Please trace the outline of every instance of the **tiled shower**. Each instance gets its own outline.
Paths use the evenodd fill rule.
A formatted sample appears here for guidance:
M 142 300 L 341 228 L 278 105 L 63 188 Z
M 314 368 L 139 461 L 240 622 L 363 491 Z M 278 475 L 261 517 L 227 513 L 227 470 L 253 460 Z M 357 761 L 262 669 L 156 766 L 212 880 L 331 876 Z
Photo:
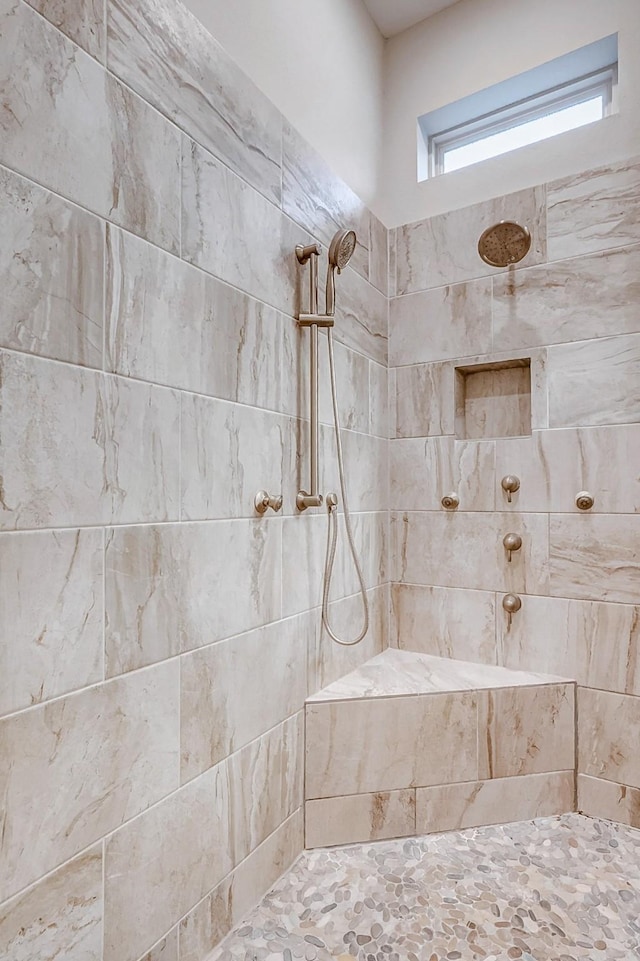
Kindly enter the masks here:
M 577 694 L 577 788 L 574 779 L 575 715 L 503 695 L 502 726 L 516 730 L 525 712 L 533 728 L 525 751 L 507 740 L 496 767 L 476 781 L 514 777 L 525 796 L 549 799 L 548 771 L 565 775 L 552 813 L 574 810 L 640 827 L 638 596 L 640 481 L 640 327 L 637 272 L 640 240 L 640 164 L 629 162 L 387 231 L 184 8 L 167 0 L 109 0 L 61 7 L 41 0 L 0 0 L 0 226 L 0 798 L 0 956 L 16 961 L 202 961 L 299 855 L 304 846 L 304 701 L 390 649 L 551 676 Z M 294 245 L 317 240 L 325 249 L 336 229 L 354 227 L 359 248 L 339 280 L 335 333 L 338 383 L 350 503 L 372 614 L 369 636 L 354 649 L 334 646 L 321 631 L 319 611 L 327 521 L 323 511 L 297 513 L 294 499 L 308 471 L 307 349 L 295 320 L 307 293 Z M 517 269 L 491 270 L 477 256 L 476 242 L 484 227 L 505 217 L 525 222 L 534 234 L 531 252 Z M 357 578 L 342 544 L 333 585 L 332 616 L 340 631 L 356 631 L 360 616 Z M 394 819 L 376 837 L 459 827 L 428 815 L 416 822 L 421 783 L 406 784 Z M 338 488 L 325 350 L 321 350 L 321 490 Z M 538 740 L 549 719 L 570 759 L 561 768 L 540 766 Z M 445 808 L 465 810 L 471 776 L 439 783 Z M 391 788 L 381 783 L 353 816 L 358 839 L 367 840 L 370 811 Z M 253 497 L 260 488 L 283 496 L 283 511 L 256 516 Z M 522 548 L 508 561 L 502 539 L 510 531 L 522 536 Z M 501 603 L 506 592 L 522 598 L 510 625 Z M 521 478 L 510 504 L 500 482 L 507 473 Z M 578 510 L 574 498 L 585 489 L 595 497 L 591 511 Z M 454 491 L 458 510 L 443 510 L 441 498 Z M 453 723 L 442 736 L 461 737 Z

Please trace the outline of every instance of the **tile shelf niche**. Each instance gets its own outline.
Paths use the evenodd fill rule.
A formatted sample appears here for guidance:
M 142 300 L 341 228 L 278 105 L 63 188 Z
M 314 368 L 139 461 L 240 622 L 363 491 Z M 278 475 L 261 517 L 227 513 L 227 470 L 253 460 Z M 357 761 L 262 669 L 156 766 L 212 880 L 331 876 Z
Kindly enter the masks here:
M 460 439 L 489 439 L 503 437 L 518 437 L 531 435 L 532 429 L 531 406 L 531 358 L 527 357 L 492 363 L 455 367 L 455 418 L 456 436 Z

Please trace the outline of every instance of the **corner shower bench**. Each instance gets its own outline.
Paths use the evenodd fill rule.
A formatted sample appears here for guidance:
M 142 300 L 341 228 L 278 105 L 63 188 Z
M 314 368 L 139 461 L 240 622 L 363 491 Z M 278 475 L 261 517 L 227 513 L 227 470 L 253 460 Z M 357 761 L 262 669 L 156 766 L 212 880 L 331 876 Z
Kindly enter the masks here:
M 428 833 L 560 814 L 575 810 L 575 681 L 390 648 L 306 700 L 305 812 L 307 848 Z

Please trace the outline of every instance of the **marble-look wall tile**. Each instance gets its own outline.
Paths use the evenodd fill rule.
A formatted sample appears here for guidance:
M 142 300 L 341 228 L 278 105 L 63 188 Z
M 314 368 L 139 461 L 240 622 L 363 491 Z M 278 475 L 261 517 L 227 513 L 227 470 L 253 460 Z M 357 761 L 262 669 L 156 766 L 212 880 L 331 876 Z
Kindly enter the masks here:
M 531 250 L 522 262 L 523 266 L 545 262 L 546 258 L 546 191 L 544 187 L 535 187 L 403 226 L 397 229 L 397 251 L 398 295 L 497 273 L 496 269 L 487 266 L 480 258 L 477 249 L 478 240 L 483 230 L 500 220 L 514 220 L 528 227 L 532 235 Z
M 318 513 L 307 512 L 303 515 L 282 518 L 282 616 L 286 617 L 318 607 L 321 603 L 322 589 L 322 574 L 324 563 L 327 532 L 327 517 Z
M 0 169 L 0 216 L 3 226 L 0 236 L 0 286 L 3 292 L 3 305 L 0 317 L 0 346 L 91 367 L 102 367 L 104 242 L 102 225 L 98 219 L 8 170 Z
M 369 281 L 383 293 L 388 296 L 389 259 L 388 248 L 388 231 L 384 224 L 371 212 L 369 218 Z
M 282 122 L 280 112 L 255 85 L 185 5 L 159 0 L 108 0 L 108 67 L 118 76 L 198 142 L 273 201 L 280 203 Z
M 547 185 L 547 212 L 549 260 L 557 260 L 640 241 L 640 165 L 636 162 L 627 161 L 585 172 L 555 181 Z
M 182 192 L 182 256 L 186 260 L 290 315 L 295 314 L 298 306 L 297 292 L 301 283 L 300 269 L 294 250 L 296 243 L 307 243 L 307 234 L 293 224 L 280 210 L 213 156 L 195 143 L 183 137 Z
M 235 520 L 208 523 L 115 528 L 108 533 L 106 560 L 106 670 L 108 676 L 131 670 L 257 627 L 280 618 L 280 590 L 281 524 L 256 520 Z
M 555 771 L 566 771 L 575 769 L 575 684 L 548 684 L 529 687 L 503 688 L 484 692 L 479 703 L 478 722 L 479 778 L 501 778 Z
M 640 421 L 640 395 L 636 388 L 640 374 L 640 334 L 626 335 L 551 347 L 548 352 L 549 422 L 551 428 L 634 423 Z
M 104 0 L 26 0 L 29 4 L 88 53 L 100 61 L 104 61 L 106 42 L 105 9 Z
M 579 774 L 577 779 L 578 783 L 578 811 L 588 816 L 619 822 L 635 828 L 640 828 L 640 789 L 585 775 Z
M 365 793 L 375 793 L 410 787 L 476 779 L 478 775 L 477 739 L 477 695 L 473 692 L 403 697 L 401 711 L 395 698 L 378 698 L 308 704 L 306 710 L 306 799 Z
M 336 319 L 333 331 L 335 340 L 361 353 L 380 364 L 386 365 L 388 356 L 389 310 L 387 297 L 360 276 L 350 265 L 336 279 Z
M 296 425 L 290 417 L 200 396 L 183 394 L 181 398 L 181 516 L 183 520 L 191 520 L 233 517 L 256 518 L 254 499 L 256 492 L 263 489 L 274 495 L 284 493 L 288 494 L 281 511 L 290 514 L 295 510 L 295 496 L 289 496 L 289 485 L 295 486 Z M 276 518 L 270 510 L 263 520 L 268 522 Z
M 394 298 L 397 294 L 397 228 L 393 228 L 388 230 L 388 296 Z
M 389 373 L 387 367 L 370 360 L 369 365 L 369 386 L 368 390 L 370 413 L 368 432 L 389 439 L 391 428 L 391 418 L 389 400 Z
M 224 763 L 213 768 L 113 834 L 105 843 L 105 928 L 104 961 L 135 961 L 220 882 L 233 866 L 231 829 L 233 821 L 228 764 Z
M 640 328 L 640 246 L 633 246 L 519 271 L 494 278 L 493 299 L 493 329 L 494 343 L 499 343 L 502 349 L 538 346 L 637 332 Z
M 238 925 L 264 894 L 291 865 L 301 852 L 304 845 L 302 808 L 289 818 L 247 858 L 237 866 L 233 872 L 189 913 L 180 924 L 180 961 L 203 961 L 232 928 Z
M 178 927 L 175 927 L 167 936 L 162 938 L 155 946 L 140 959 L 140 961 L 178 961 Z
M 360 643 L 350 646 L 337 645 L 327 633 L 322 623 L 320 609 L 310 613 L 313 627 L 309 632 L 308 677 L 308 691 L 312 694 L 327 686 L 381 652 L 387 646 L 389 609 L 388 585 L 384 584 L 367 592 L 369 608 L 369 628 L 366 635 Z M 342 638 L 353 639 L 359 635 L 364 625 L 364 616 L 362 599 L 359 593 L 330 603 L 328 610 L 329 621 L 332 631 Z
M 398 438 L 452 435 L 455 431 L 455 409 L 454 366 L 450 363 L 437 363 L 424 365 L 404 366 L 395 369 L 395 409 L 396 415 L 394 436 Z
M 495 637 L 495 622 L 496 610 L 495 595 L 489 592 L 421 586 L 406 584 L 391 584 L 392 613 L 391 634 L 391 645 L 404 650 L 421 652 L 438 656 L 489 664 L 498 664 Z
M 0 676 L 11 681 L 0 685 L 0 714 L 9 713 L 100 681 L 103 676 L 103 536 L 100 530 L 76 530 L 1 534 L 0 539 L 0 555 L 2 559 L 2 592 L 0 596 Z
M 196 268 L 135 237 L 109 226 L 107 230 L 106 361 L 108 369 L 123 375 L 293 414 L 297 413 L 302 389 L 300 383 L 304 372 L 299 358 L 300 340 L 295 321 Z
M 462 283 L 391 299 L 389 303 L 389 360 L 392 365 L 412 365 L 488 353 L 492 346 L 491 315 L 491 279 L 487 278 L 471 283 Z
M 533 670 L 574 678 L 580 685 L 623 693 L 640 695 L 640 606 L 572 600 L 561 597 L 541 597 L 529 596 L 523 599 L 522 607 L 508 628 L 506 616 L 500 616 L 497 621 L 497 639 L 500 663 L 515 670 Z
M 616 693 L 596 690 L 580 687 L 578 691 L 578 769 L 580 773 L 640 789 L 640 755 L 638 751 L 638 731 L 640 727 L 640 698 Z
M 172 391 L 24 355 L 0 353 L 0 434 L 3 439 L 3 496 L 0 506 L 0 527 L 6 529 L 105 524 L 177 519 L 179 476 L 179 399 Z
M 457 784 L 418 788 L 416 792 L 416 834 L 423 834 L 453 830 L 461 830 L 479 826 L 555 816 L 575 810 L 575 774 L 572 770 L 511 777 Z
M 25 4 L 4 0 L 0 5 L 0 82 L 3 136 L 0 151 L 0 162 L 164 248 L 177 252 L 179 243 L 179 186 L 180 142 L 177 130 Z
M 103 905 L 102 878 L 102 851 L 99 845 L 66 864 L 31 889 L 0 906 L 0 956 L 11 961 L 52 961 L 64 957 L 65 961 L 102 961 L 102 927 Z
M 508 365 L 472 368 L 465 366 L 456 369 L 456 433 L 459 438 L 482 440 L 494 438 L 530 435 L 532 428 L 532 392 L 530 363 L 522 361 L 512 361 Z
M 136 815 L 179 786 L 179 701 L 178 664 L 174 662 L 93 688 L 3 719 L 0 723 L 0 792 L 4 800 L 4 823 L 1 846 L 0 900 L 12 895 Z
M 290 217 L 321 242 L 327 249 L 336 232 L 352 228 L 356 233 L 358 245 L 351 261 L 352 265 L 363 278 L 369 279 L 370 223 L 370 213 L 358 196 L 334 173 L 313 147 L 289 124 L 285 122 L 283 130 L 282 208 Z
M 495 511 L 495 446 L 493 442 L 481 443 L 470 441 L 457 440 L 452 437 L 399 438 L 390 443 L 390 506 L 392 510 L 427 511 L 441 511 L 441 499 L 446 494 L 456 491 L 460 500 L 460 509 L 464 511 Z
M 551 514 L 549 521 L 549 554 L 550 592 L 553 596 L 612 601 L 633 604 L 638 602 L 638 574 L 640 570 L 640 515 L 557 515 Z
M 255 631 L 218 643 L 186 656 L 181 662 L 181 723 L 182 779 L 187 780 L 210 767 L 303 708 L 307 690 L 305 649 L 308 636 L 313 632 L 315 616 L 314 612 L 259 628 Z
M 233 808 L 233 821 L 230 828 L 233 864 L 237 864 L 245 858 L 279 827 L 289 817 L 302 806 L 304 799 L 304 715 L 300 712 L 249 744 L 229 759 L 230 788 Z
M 389 502 L 389 484 L 387 454 L 389 443 L 387 439 L 355 431 L 342 430 L 341 434 L 349 507 L 353 512 L 387 510 Z M 320 488 L 322 492 L 339 491 L 339 475 L 334 428 L 329 426 L 320 426 Z
M 318 799 L 307 801 L 305 805 L 305 847 L 312 848 L 371 841 L 408 836 L 416 833 L 416 820 L 415 789 L 403 790 Z
M 426 511 L 391 515 L 391 532 L 392 580 L 407 583 L 478 590 L 542 594 L 548 594 L 548 524 L 546 515 L 525 514 L 511 515 L 498 513 L 432 512 Z M 523 541 L 522 548 L 513 554 L 509 564 L 502 538 L 509 532 L 519 532 Z
M 334 343 L 334 357 L 339 419 L 342 428 L 366 432 L 380 433 L 370 431 L 370 401 L 369 378 L 371 362 L 363 355 L 338 343 Z M 319 417 L 322 422 L 330 425 L 334 423 L 331 389 L 329 360 L 326 339 L 321 337 L 319 347 Z M 376 364 L 378 368 L 386 374 L 386 369 Z
M 535 431 L 531 438 L 496 441 L 496 476 L 500 478 L 511 472 L 522 478 L 521 489 L 513 495 L 511 504 L 501 497 L 501 510 L 568 513 L 580 514 L 575 502 L 576 494 L 582 490 L 589 490 L 596 500 L 590 513 L 640 513 L 640 424 Z

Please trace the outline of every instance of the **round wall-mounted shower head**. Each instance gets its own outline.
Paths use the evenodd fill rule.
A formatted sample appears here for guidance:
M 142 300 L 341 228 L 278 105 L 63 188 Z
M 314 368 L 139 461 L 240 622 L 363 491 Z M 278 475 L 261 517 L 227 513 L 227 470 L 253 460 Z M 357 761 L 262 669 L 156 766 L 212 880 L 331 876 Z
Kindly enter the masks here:
M 348 229 L 336 233 L 333 238 L 330 245 L 328 255 L 330 265 L 337 268 L 339 272 L 346 267 L 355 250 L 357 241 L 355 231 Z
M 512 221 L 501 221 L 485 230 L 480 237 L 478 244 L 478 252 L 483 261 L 492 267 L 505 267 L 519 262 L 525 257 L 531 247 L 531 234 L 527 227 Z

